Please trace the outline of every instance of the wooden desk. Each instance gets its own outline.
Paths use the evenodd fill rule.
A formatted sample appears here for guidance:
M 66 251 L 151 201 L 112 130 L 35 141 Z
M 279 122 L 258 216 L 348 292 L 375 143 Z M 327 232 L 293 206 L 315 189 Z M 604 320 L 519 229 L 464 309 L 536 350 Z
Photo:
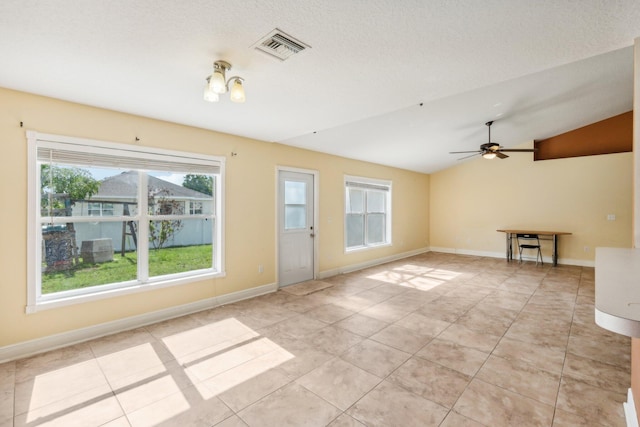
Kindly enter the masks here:
M 552 254 L 553 266 L 557 266 L 558 242 L 558 236 L 563 235 L 569 235 L 573 234 L 569 232 L 549 231 L 545 231 L 522 229 L 499 229 L 498 232 L 502 232 L 506 234 L 506 255 L 507 261 L 511 261 L 513 258 L 513 247 L 512 240 L 516 234 L 536 234 L 540 236 L 550 236 L 551 238 L 546 240 L 553 240 L 553 250 Z

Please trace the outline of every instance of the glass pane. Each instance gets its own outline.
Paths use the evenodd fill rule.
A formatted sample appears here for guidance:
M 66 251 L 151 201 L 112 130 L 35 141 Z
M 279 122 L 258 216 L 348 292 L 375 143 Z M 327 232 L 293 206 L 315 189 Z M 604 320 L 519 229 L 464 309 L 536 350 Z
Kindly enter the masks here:
M 112 203 L 105 202 L 101 203 L 101 215 L 104 216 L 113 216 L 114 214 L 114 204 Z
M 206 219 L 189 219 L 187 220 L 173 220 L 153 221 L 149 223 L 150 228 L 149 277 L 179 273 L 209 268 L 213 268 L 212 233 L 213 221 Z
M 364 215 L 348 214 L 346 218 L 347 248 L 355 247 L 364 246 Z
M 359 189 L 348 188 L 347 191 L 346 209 L 346 213 L 364 213 L 364 191 Z
M 47 294 L 56 292 L 134 280 L 137 276 L 137 260 L 136 247 L 133 237 L 129 233 L 130 229 L 137 230 L 137 223 L 133 222 L 120 223 L 106 222 L 93 222 L 89 223 L 69 223 L 52 226 L 42 226 L 42 293 Z M 123 239 L 126 247 L 122 250 Z
M 215 210 L 213 192 L 215 177 L 211 175 L 194 175 L 183 173 L 157 172 L 150 172 L 148 178 L 148 198 L 149 214 L 155 215 L 212 214 Z
M 386 195 L 384 192 L 368 190 L 367 195 L 367 212 L 376 212 L 381 213 L 386 211 L 386 202 L 385 204 Z
M 384 214 L 369 214 L 367 217 L 367 244 L 376 244 L 385 243 L 385 230 L 386 226 Z
M 284 203 L 287 204 L 302 205 L 306 204 L 306 182 L 289 181 L 285 181 L 284 185 L 285 185 Z
M 136 172 L 105 168 L 82 167 L 60 164 L 41 164 L 41 216 L 45 217 L 52 216 L 122 216 L 135 215 L 137 211 L 138 180 Z
M 306 228 L 306 205 L 285 205 L 285 230 L 300 229 Z
M 101 204 L 99 203 L 89 202 L 88 205 L 88 215 L 91 216 L 100 216 L 101 208 Z

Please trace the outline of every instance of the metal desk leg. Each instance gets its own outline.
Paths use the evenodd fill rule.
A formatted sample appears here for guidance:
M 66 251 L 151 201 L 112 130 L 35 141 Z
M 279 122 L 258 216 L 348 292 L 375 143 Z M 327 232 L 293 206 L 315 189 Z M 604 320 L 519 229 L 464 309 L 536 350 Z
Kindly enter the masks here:
M 557 267 L 557 257 L 558 259 L 557 250 L 557 235 L 554 234 L 553 237 L 553 249 L 552 258 L 554 268 L 556 265 Z
M 512 260 L 512 244 L 511 233 L 505 233 L 506 237 L 506 258 L 508 262 Z

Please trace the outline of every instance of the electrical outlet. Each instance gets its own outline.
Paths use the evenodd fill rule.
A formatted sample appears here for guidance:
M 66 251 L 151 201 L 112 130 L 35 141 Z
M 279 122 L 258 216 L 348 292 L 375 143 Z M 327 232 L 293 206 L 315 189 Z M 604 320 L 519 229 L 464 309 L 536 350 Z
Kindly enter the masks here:
M 263 265 L 259 265 L 258 268 L 258 273 L 263 273 L 264 271 Z
M 614 214 L 608 214 L 607 216 L 607 220 L 610 221 L 615 221 L 616 219 L 616 215 Z
M 584 248 L 584 252 L 589 252 L 590 248 L 591 247 L 585 246 Z

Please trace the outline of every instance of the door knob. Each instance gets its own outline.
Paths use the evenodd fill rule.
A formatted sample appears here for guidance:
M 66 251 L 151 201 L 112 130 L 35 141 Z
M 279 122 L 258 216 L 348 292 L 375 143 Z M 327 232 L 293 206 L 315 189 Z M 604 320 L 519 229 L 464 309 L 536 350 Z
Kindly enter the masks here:
M 313 237 L 311 238 L 315 237 L 315 234 L 314 233 L 310 233 L 310 237 Z

